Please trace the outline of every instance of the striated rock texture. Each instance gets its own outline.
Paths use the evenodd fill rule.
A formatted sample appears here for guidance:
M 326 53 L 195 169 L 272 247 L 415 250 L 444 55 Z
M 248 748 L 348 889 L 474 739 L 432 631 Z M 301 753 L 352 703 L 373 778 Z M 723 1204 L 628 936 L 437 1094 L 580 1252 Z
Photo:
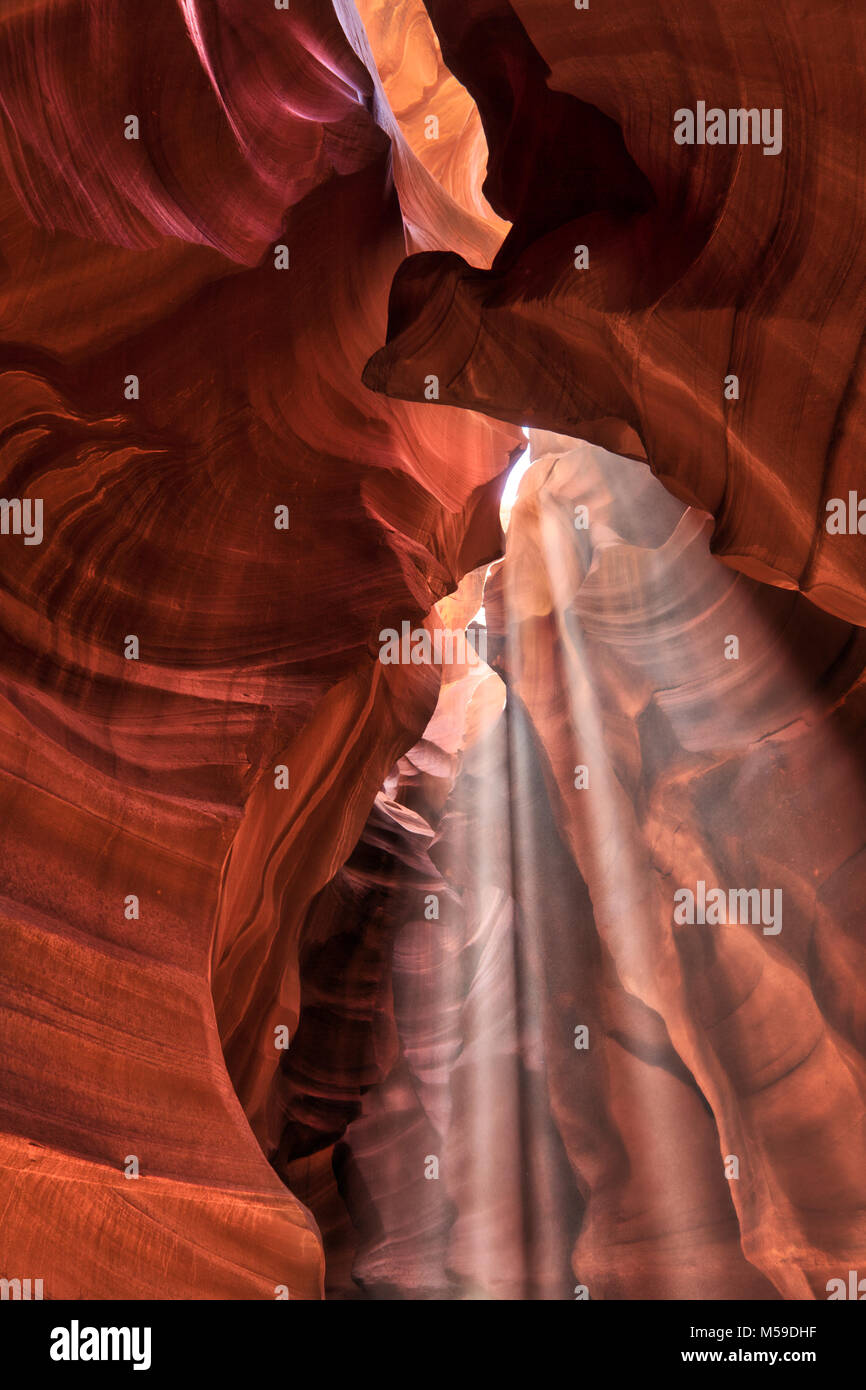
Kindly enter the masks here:
M 475 672 L 443 687 L 435 719 L 383 789 L 355 852 L 315 907 L 316 960 L 309 963 L 298 1044 L 286 1057 L 282 1093 L 284 1131 L 277 1166 L 313 1209 L 324 1233 L 330 1297 L 418 1298 L 793 1299 L 826 1298 L 828 1282 L 866 1259 L 864 1196 L 866 998 L 862 923 L 864 635 L 804 600 L 724 570 L 709 552 L 710 519 L 672 500 L 643 466 L 573 440 L 534 433 L 535 459 L 512 514 L 505 557 L 484 586 L 489 656 L 508 687 L 505 708 L 494 679 Z M 699 882 L 772 889 L 780 915 L 710 924 L 676 922 L 674 893 Z M 345 922 L 363 917 L 366 932 L 349 942 Z M 739 636 L 739 658 L 725 657 L 731 635 Z M 575 527 L 575 508 L 587 508 L 589 526 Z M 386 930 L 393 930 L 393 957 L 381 952 Z M 329 1165 L 312 1152 L 333 1142 Z
M 42 1279 L 48 1299 L 812 1299 L 866 1260 L 863 871 L 864 562 L 856 522 L 863 159 L 853 87 L 861 20 L 827 5 L 658 12 L 642 0 L 580 12 L 556 0 L 292 0 L 290 9 L 220 0 L 105 0 L 17 0 L 0 14 L 0 791 L 4 830 L 0 870 L 0 1277 Z M 783 110 L 783 149 L 675 144 L 674 110 L 701 102 Z M 766 890 L 773 914 L 717 924 L 678 919 L 676 895 L 699 885 Z M 381 662 L 382 632 L 406 624 L 426 638 L 471 634 L 484 655 Z M 504 477 L 525 446 L 530 424 L 532 464 L 499 526 Z M 832 497 L 854 506 L 855 533 L 827 531 Z
M 482 191 L 488 152 L 478 108 L 472 98 L 444 64 L 439 46 L 422 0 L 392 0 L 388 5 L 379 0 L 357 0 L 357 9 L 363 23 L 389 105 L 398 123 L 400 132 L 429 173 L 463 209 L 492 227 L 490 260 L 509 230 L 509 223 L 496 215 Z
M 643 468 L 584 445 L 543 435 L 511 523 L 506 559 L 484 592 L 489 622 L 503 637 L 499 661 L 531 724 L 555 818 L 588 892 L 592 910 L 579 969 L 556 971 L 549 1053 L 551 1102 L 587 1208 L 574 1255 L 574 1272 L 600 1297 L 763 1297 L 767 1281 L 785 1298 L 825 1297 L 826 1281 L 864 1258 L 864 963 L 859 876 L 863 870 L 863 635 L 802 599 L 727 573 L 709 556 L 709 520 L 668 500 Z M 772 886 L 780 895 L 777 922 L 678 925 L 673 894 L 700 881 L 713 885 Z M 571 1023 L 586 1024 L 595 1043 L 584 1053 L 567 1051 Z M 545 919 L 550 959 L 561 927 Z M 590 526 L 575 528 L 575 508 L 584 506 Z M 732 1154 L 739 1162 L 733 1180 L 723 1164 Z M 739 657 L 728 660 L 731 635 L 738 637 Z
M 858 75 L 866 55 L 866 14 L 862 7 L 784 0 L 770 8 L 753 3 L 660 8 L 651 0 L 577 8 L 560 0 L 426 0 L 448 66 L 476 99 L 491 150 L 485 192 L 495 211 L 515 224 L 490 269 L 478 268 L 454 249 L 408 259 L 394 282 L 387 347 L 368 365 L 366 381 L 393 396 L 420 400 L 426 374 L 439 374 L 443 401 L 573 435 L 643 459 L 676 497 L 715 516 L 712 550 L 734 569 L 783 588 L 798 588 L 827 610 L 861 625 L 866 621 L 862 537 L 826 532 L 827 504 L 863 487 L 864 367 L 861 348 L 866 312 L 866 147 Z M 767 143 L 676 144 L 677 112 L 708 109 L 766 112 L 769 132 L 778 126 L 780 149 L 767 154 Z
M 43 1277 L 46 1297 L 234 1298 L 319 1297 L 324 1283 L 321 1241 L 311 1216 L 274 1174 L 263 1154 L 269 1087 L 280 1066 L 275 1029 L 297 1027 L 300 934 L 308 904 L 352 850 L 390 765 L 420 735 L 436 702 L 438 671 L 380 665 L 376 637 L 383 623 L 422 618 L 464 573 L 499 552 L 498 486 L 518 437 L 512 429 L 452 410 L 390 403 L 361 385 L 361 368 L 384 334 L 388 287 L 407 245 L 390 169 L 391 143 L 371 112 L 374 82 L 328 6 L 296 0 L 290 9 L 161 0 L 147 8 L 84 2 L 17 5 L 0 23 L 3 160 L 0 397 L 3 497 L 43 502 L 43 542 L 0 536 L 0 784 L 4 829 L 0 890 L 4 1056 L 0 1096 L 4 1274 Z M 451 244 L 448 196 L 429 177 L 423 214 L 442 218 L 431 239 Z M 138 114 L 138 139 L 126 139 L 126 116 Z

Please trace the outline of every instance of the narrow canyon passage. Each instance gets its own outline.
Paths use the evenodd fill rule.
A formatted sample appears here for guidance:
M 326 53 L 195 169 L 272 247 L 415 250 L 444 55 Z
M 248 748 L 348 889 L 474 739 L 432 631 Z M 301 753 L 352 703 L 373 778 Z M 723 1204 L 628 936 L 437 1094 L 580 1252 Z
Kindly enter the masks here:
M 533 462 L 510 516 L 504 560 L 489 568 L 483 593 L 489 663 L 447 670 L 437 709 L 421 741 L 397 763 L 347 864 L 313 907 L 301 969 L 301 1024 L 283 1065 L 275 1103 L 283 1133 L 275 1168 L 314 1212 L 324 1235 L 329 1297 L 727 1299 L 819 1296 L 848 1253 L 838 1242 L 838 1203 L 845 1203 L 850 1231 L 862 1205 L 863 1159 L 849 1144 L 864 1077 L 856 1056 L 855 995 L 839 983 L 861 958 L 837 904 L 846 900 L 857 859 L 849 808 L 861 801 L 858 747 L 843 715 L 866 651 L 855 631 L 794 596 L 724 570 L 708 552 L 708 517 L 678 504 L 642 466 L 574 440 L 532 432 Z M 673 894 L 699 884 L 775 885 L 784 903 L 784 921 L 747 913 L 676 924 Z M 808 1175 L 818 1162 L 827 1180 L 827 1206 L 816 1206 Z M 801 1091 L 823 1097 L 820 1120 L 802 1112 Z M 469 604 L 482 572 L 466 582 Z
M 650 0 L 0 0 L 0 1302 L 161 1304 L 340 1301 L 803 1302 L 866 1298 L 866 853 L 866 484 L 864 474 L 866 275 L 866 8 L 846 0 L 710 0 L 664 8 Z

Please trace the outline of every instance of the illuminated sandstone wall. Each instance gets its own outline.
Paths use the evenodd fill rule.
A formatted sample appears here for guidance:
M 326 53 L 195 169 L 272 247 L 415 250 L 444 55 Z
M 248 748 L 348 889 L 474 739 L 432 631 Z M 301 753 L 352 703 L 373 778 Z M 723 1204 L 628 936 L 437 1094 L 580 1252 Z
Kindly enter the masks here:
M 862 18 L 828 3 L 660 8 L 644 0 L 580 10 L 556 0 L 292 0 L 290 9 L 231 0 L 102 0 L 15 0 L 0 13 L 0 535 L 0 1209 L 0 1275 L 42 1277 L 48 1298 L 826 1298 L 827 1281 L 864 1262 L 863 774 L 864 538 L 859 533 L 863 288 Z M 485 635 L 488 665 L 380 661 L 382 630 L 461 631 L 475 620 Z M 678 111 L 780 110 L 780 144 L 677 143 Z M 781 894 L 784 921 L 678 921 L 675 895 L 699 884 Z M 503 537 L 498 510 L 506 473 L 525 446 L 530 425 L 532 461 Z

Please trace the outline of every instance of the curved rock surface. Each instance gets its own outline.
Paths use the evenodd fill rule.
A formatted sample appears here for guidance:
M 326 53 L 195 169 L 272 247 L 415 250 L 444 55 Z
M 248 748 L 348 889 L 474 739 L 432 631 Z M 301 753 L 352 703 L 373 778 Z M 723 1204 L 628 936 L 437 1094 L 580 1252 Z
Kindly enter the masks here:
M 376 659 L 381 625 L 424 615 L 463 575 L 499 552 L 498 486 L 518 436 L 511 429 L 469 415 L 390 403 L 361 385 L 361 368 L 384 333 L 388 286 L 407 244 L 390 173 L 390 141 L 369 111 L 375 85 L 329 7 L 297 0 L 289 14 L 237 4 L 156 3 L 147 14 L 106 2 L 22 5 L 0 23 L 3 153 L 0 413 L 5 496 L 43 502 L 43 543 L 2 536 L 2 898 L 5 1067 L 2 1087 L 4 1268 L 39 1271 L 47 1297 L 229 1297 L 320 1296 L 324 1263 L 315 1222 L 270 1169 L 260 1147 L 270 1081 L 280 1068 L 274 1028 L 297 1023 L 299 929 L 309 902 L 351 851 L 390 765 L 419 736 L 436 701 L 437 672 L 385 668 Z M 428 179 L 442 243 L 451 201 Z M 127 114 L 139 114 L 138 139 L 125 139 Z
M 483 590 L 491 661 L 508 686 L 505 709 L 493 677 L 465 676 L 443 687 L 436 717 L 386 785 L 352 858 L 322 896 L 319 920 L 340 923 L 338 938 L 311 973 L 305 1049 L 288 1063 L 280 1169 L 294 1182 L 310 1163 L 290 1148 L 306 1142 L 303 1116 L 317 1115 L 334 1146 L 327 1189 L 303 1189 L 326 1234 L 330 1297 L 559 1298 L 800 1300 L 826 1297 L 827 1282 L 863 1262 L 864 1020 L 862 917 L 855 908 L 862 863 L 863 634 L 804 600 L 725 570 L 709 552 L 710 518 L 671 499 L 643 466 L 571 439 L 533 433 L 534 461 L 512 512 L 506 553 Z M 676 921 L 675 892 L 698 883 L 767 888 L 774 916 L 702 925 Z M 347 959 L 346 917 L 369 923 Z M 393 958 L 378 955 L 385 925 L 394 932 Z M 348 1057 L 368 1068 L 344 1091 L 349 1078 Z M 325 988 L 330 1020 L 315 1030 Z
M 495 210 L 515 224 L 489 271 L 467 263 L 456 247 L 410 259 L 401 267 L 392 293 L 388 345 L 367 367 L 367 383 L 394 396 L 420 400 L 428 373 L 440 376 L 441 400 L 571 435 L 646 461 L 675 496 L 714 515 L 713 551 L 735 569 L 783 588 L 800 588 L 820 606 L 861 626 L 866 620 L 861 534 L 835 530 L 835 504 L 862 490 L 861 443 L 864 427 L 863 331 L 866 296 L 866 157 L 858 79 L 866 50 L 866 20 L 860 8 L 786 1 L 772 8 L 707 3 L 689 12 L 644 1 L 578 10 L 560 0 L 427 0 L 447 64 L 476 99 L 491 149 L 485 191 Z M 697 113 L 707 111 L 768 113 L 759 141 L 749 118 L 749 143 L 680 143 L 674 139 L 681 111 Z
M 858 488 L 864 159 L 853 84 L 861 17 L 824 4 L 661 11 L 642 0 L 579 11 L 557 0 L 293 0 L 288 11 L 238 0 L 153 0 L 146 15 L 118 0 L 20 0 L 0 17 L 0 546 L 0 1028 L 0 1276 L 42 1278 L 48 1299 L 813 1299 L 866 1260 L 863 876 L 864 566 L 856 530 L 827 530 L 827 503 Z M 701 102 L 783 110 L 782 148 L 676 145 L 673 113 Z M 472 632 L 487 659 L 381 662 L 382 632 L 406 624 L 432 641 Z M 677 897 L 701 884 L 759 895 L 756 917 L 689 923 Z M 515 500 L 500 501 L 529 424 L 532 461 Z M 15 505 L 43 534 L 16 534 Z

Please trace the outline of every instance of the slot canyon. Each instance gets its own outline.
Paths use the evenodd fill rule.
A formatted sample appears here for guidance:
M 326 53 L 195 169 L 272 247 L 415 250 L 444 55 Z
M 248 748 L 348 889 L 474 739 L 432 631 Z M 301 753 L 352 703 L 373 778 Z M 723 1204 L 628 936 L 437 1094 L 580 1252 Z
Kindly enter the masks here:
M 40 1278 L 47 1300 L 819 1300 L 866 1265 L 866 468 L 866 129 L 861 118 L 866 12 L 826 0 L 660 5 L 648 0 L 192 0 L 4 0 L 0 8 L 0 1041 L 0 1276 Z M 703 113 L 693 143 L 675 138 L 679 111 Z

